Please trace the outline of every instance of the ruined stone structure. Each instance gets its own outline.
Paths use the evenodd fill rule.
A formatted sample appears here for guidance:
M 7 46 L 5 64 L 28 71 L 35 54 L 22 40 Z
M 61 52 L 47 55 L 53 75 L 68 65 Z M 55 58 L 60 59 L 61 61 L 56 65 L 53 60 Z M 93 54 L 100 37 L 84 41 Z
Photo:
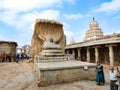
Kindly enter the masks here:
M 17 46 L 17 43 L 13 41 L 0 41 L 0 62 L 1 60 L 1 55 L 4 51 L 6 54 L 9 54 L 11 58 L 11 61 L 15 61 L 16 52 L 17 48 L 16 50 Z
M 99 29 L 97 21 L 96 21 L 93 19 L 94 20 L 90 22 L 90 25 L 88 30 L 87 30 L 85 38 L 83 42 L 76 43 L 72 44 L 66 45 L 65 50 L 67 54 L 73 54 L 77 60 L 78 56 L 80 58 L 84 56 L 85 57 L 87 62 L 97 63 L 95 62 L 99 61 L 104 64 L 116 65 L 120 65 L 120 33 L 116 33 L 109 35 L 103 35 L 103 31 L 100 29 Z
M 54 84 L 65 82 L 69 82 L 77 80 L 81 80 L 83 78 L 91 79 L 94 80 L 95 78 L 95 64 L 88 63 L 77 61 L 75 61 L 74 57 L 73 59 L 73 55 L 68 55 L 64 54 L 64 50 L 66 41 L 66 39 L 63 31 L 62 24 L 53 20 L 39 19 L 37 19 L 35 24 L 34 35 L 33 33 L 32 44 L 32 50 L 34 58 L 34 69 L 36 72 L 36 77 L 38 81 L 38 86 L 45 86 L 49 85 Z M 87 73 L 86 70 L 83 68 L 86 67 L 88 68 Z

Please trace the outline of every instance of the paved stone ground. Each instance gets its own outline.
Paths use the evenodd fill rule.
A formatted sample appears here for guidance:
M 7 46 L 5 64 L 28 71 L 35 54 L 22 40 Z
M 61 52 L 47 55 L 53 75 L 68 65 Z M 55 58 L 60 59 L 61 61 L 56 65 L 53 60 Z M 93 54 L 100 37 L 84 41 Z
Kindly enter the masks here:
M 103 85 L 99 86 L 95 84 L 95 81 L 84 80 L 73 82 L 67 83 L 63 83 L 55 85 L 51 85 L 46 87 L 37 87 L 37 83 L 34 76 L 33 65 L 32 63 L 27 61 L 28 60 L 23 60 L 25 61 L 21 61 L 18 63 L 13 62 L 9 63 L 9 62 L 4 63 L 0 63 L 0 90 L 110 90 L 109 87 L 109 74 L 108 67 L 106 64 L 104 67 L 105 77 L 106 81 L 105 85 Z M 120 90 L 120 88 L 118 89 Z

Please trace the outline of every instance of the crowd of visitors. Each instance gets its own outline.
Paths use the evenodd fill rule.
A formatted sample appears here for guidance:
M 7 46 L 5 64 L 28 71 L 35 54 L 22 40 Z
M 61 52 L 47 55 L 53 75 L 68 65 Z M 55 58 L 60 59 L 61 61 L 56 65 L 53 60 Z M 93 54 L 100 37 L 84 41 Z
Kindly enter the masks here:
M 29 54 L 20 53 L 22 54 L 17 53 L 15 56 L 14 56 L 9 53 L 7 55 L 4 51 L 1 55 L 0 62 L 11 62 L 13 57 L 18 64 L 19 59 L 20 60 L 29 59 L 30 58 Z

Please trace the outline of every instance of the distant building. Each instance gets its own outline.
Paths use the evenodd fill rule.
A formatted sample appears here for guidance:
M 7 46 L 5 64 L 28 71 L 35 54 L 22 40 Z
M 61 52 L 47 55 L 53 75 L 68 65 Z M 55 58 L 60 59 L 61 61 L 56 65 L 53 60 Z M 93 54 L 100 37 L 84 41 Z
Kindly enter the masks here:
M 99 28 L 98 22 L 93 18 L 93 19 L 90 23 L 89 27 L 85 35 L 85 37 L 83 41 L 84 42 L 80 42 L 72 44 L 66 45 L 65 50 L 66 53 L 69 54 L 73 54 L 77 60 L 78 56 L 80 58 L 84 56 L 86 61 L 87 62 L 96 63 L 98 61 L 104 64 L 116 65 L 120 65 L 120 33 L 115 33 L 108 35 L 104 35 L 103 31 Z
M 75 42 L 75 41 L 72 36 L 72 40 L 71 38 L 70 44 L 74 44 Z
M 23 46 L 20 48 L 21 47 L 17 48 L 17 52 L 20 54 L 23 53 L 30 56 L 31 58 L 31 46 L 29 45 L 25 45 Z
M 0 41 L 0 62 L 1 60 L 1 55 L 4 51 L 6 55 L 7 54 L 10 54 L 11 60 L 11 61 L 15 61 L 15 57 L 16 53 L 17 43 L 13 41 Z

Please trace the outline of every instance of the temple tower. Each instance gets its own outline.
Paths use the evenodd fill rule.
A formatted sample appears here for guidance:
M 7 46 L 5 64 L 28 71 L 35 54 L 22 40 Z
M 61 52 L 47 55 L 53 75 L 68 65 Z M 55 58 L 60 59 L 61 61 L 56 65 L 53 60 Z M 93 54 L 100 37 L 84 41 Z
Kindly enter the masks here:
M 93 40 L 94 39 L 103 37 L 103 32 L 99 27 L 99 25 L 97 21 L 93 18 L 93 19 L 90 23 L 89 27 L 85 35 L 85 37 L 84 41 Z

